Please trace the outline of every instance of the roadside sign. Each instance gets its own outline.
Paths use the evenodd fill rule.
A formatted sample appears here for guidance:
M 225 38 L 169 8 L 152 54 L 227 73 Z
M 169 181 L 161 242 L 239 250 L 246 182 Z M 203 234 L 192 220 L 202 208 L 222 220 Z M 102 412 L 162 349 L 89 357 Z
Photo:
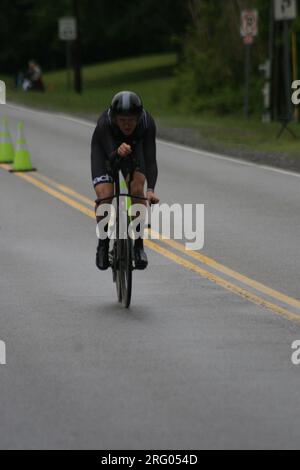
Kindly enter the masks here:
M 252 37 L 252 38 L 258 35 L 258 11 L 256 10 L 243 10 L 241 14 L 241 36 L 244 37 Z
M 275 14 L 275 18 L 277 21 L 292 20 L 296 18 L 297 16 L 297 4 L 296 0 L 274 0 L 275 4 L 275 10 L 274 8 Z
M 247 45 L 252 45 L 254 41 L 253 36 L 245 36 L 244 39 L 244 44 Z
M 59 19 L 59 39 L 65 41 L 72 41 L 77 39 L 77 25 L 76 18 L 72 17 L 64 17 Z

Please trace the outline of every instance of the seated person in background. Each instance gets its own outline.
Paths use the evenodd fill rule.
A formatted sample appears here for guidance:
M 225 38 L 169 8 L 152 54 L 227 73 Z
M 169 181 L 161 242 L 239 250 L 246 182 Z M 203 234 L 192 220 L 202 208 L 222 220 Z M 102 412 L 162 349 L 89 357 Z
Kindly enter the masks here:
M 42 72 L 41 68 L 35 61 L 31 60 L 28 64 L 28 70 L 26 76 L 26 80 L 24 81 L 23 88 L 26 91 L 38 91 L 43 92 L 46 90 L 45 89 L 42 78 Z

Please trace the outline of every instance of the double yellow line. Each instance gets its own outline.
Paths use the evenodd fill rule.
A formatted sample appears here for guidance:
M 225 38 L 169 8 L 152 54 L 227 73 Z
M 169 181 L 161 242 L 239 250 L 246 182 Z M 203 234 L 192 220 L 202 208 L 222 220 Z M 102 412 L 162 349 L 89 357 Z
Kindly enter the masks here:
M 145 240 L 146 246 L 161 255 L 171 260 L 181 266 L 192 271 L 235 294 L 255 304 L 265 308 L 289 320 L 300 323 L 300 301 L 275 290 L 237 272 L 198 252 L 187 251 L 183 244 L 165 238 L 159 235 L 159 240 L 155 242 L 151 240 Z M 94 209 L 94 201 L 80 194 L 69 187 L 61 184 L 39 173 L 15 173 L 15 175 L 55 198 L 74 208 L 90 218 L 95 218 Z M 7 170 L 11 169 L 9 165 L 1 164 L 0 168 Z M 262 297 L 253 291 L 257 291 L 267 297 Z M 296 311 L 287 310 L 291 307 Z M 212 269 L 210 271 L 202 266 Z M 153 234 L 157 236 L 158 234 L 152 231 Z M 197 263 L 190 261 L 194 259 Z

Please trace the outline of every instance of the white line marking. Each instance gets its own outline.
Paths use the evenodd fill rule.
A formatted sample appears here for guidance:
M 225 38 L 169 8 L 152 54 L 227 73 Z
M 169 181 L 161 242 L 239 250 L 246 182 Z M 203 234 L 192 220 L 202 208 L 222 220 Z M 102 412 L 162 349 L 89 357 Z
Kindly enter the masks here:
M 164 145 L 188 152 L 224 161 L 227 161 L 236 164 L 253 167 L 281 174 L 288 176 L 293 176 L 300 179 L 300 173 L 290 171 L 270 166 L 268 166 L 253 162 L 249 162 L 239 158 L 236 158 L 210 152 L 203 150 L 199 150 L 191 147 L 178 144 L 168 141 L 161 139 L 157 139 L 157 141 L 160 145 Z M 5 106 L 18 110 L 29 112 L 33 114 L 38 114 L 48 116 L 52 116 L 72 122 L 77 124 L 86 126 L 90 128 L 94 128 L 96 124 L 91 121 L 73 117 L 62 113 L 41 111 L 21 106 L 7 104 L 3 106 Z
M 84 125 L 93 128 L 95 127 L 95 124 L 91 121 L 73 117 L 62 113 L 47 111 L 36 110 L 24 106 L 20 106 L 16 105 L 7 104 L 4 106 L 17 110 L 24 111 L 28 112 L 32 114 L 36 114 L 40 115 L 56 117 L 82 125 Z
M 203 150 L 198 150 L 191 147 L 173 143 L 168 141 L 158 139 L 157 141 L 162 144 L 176 148 L 180 150 L 188 151 L 192 153 L 199 154 L 220 160 L 228 161 L 233 163 L 237 163 L 242 165 L 254 167 L 274 172 L 294 176 L 300 179 L 300 173 L 290 171 L 257 163 L 253 162 L 246 161 L 237 157 L 237 158 L 214 153 Z

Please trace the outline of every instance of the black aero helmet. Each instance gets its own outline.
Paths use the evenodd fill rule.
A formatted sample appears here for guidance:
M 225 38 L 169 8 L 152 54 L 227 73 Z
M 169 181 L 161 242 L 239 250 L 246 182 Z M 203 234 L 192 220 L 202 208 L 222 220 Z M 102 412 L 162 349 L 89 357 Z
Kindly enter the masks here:
M 110 108 L 110 114 L 113 120 L 118 116 L 135 116 L 139 119 L 143 112 L 143 104 L 141 99 L 136 93 L 128 91 L 122 91 L 117 94 L 113 97 L 112 102 Z

